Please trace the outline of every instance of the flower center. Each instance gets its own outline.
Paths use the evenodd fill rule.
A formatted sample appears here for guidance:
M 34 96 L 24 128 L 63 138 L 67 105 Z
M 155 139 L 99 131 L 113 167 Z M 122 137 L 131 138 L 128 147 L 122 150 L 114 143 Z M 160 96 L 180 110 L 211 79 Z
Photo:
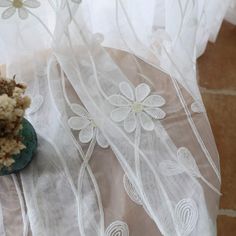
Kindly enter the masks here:
M 13 1 L 12 5 L 16 8 L 20 8 L 23 7 L 23 3 L 22 0 L 13 0 Z
M 132 108 L 134 112 L 138 113 L 142 111 L 143 110 L 143 106 L 142 103 L 136 102 L 135 101 L 132 105 Z

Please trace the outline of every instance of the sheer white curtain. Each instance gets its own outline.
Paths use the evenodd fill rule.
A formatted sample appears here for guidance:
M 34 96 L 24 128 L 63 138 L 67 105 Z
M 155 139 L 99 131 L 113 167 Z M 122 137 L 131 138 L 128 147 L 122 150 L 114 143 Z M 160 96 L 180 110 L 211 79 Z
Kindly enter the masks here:
M 204 52 L 208 40 L 215 40 L 222 21 L 228 10 L 227 19 L 232 19 L 234 6 L 230 1 L 144 0 L 84 0 L 16 1 L 0 0 L 0 8 L 2 16 L 0 20 L 0 63 L 7 65 L 7 73 L 9 77 L 16 75 L 18 80 L 26 82 L 29 86 L 28 92 L 32 99 L 32 106 L 26 116 L 33 124 L 39 136 L 39 147 L 36 157 L 29 167 L 21 172 L 19 179 L 14 176 L 0 178 L 0 223 L 3 227 L 1 235 L 11 235 L 17 229 L 27 236 L 30 230 L 33 235 L 60 235 L 103 236 L 180 235 L 216 235 L 215 223 L 220 192 L 220 175 L 218 154 L 198 88 L 196 76 L 196 58 Z M 21 220 L 13 225 L 8 219 L 7 198 L 8 188 L 6 182 L 16 187 L 12 190 L 19 196 L 12 209 L 21 208 Z M 9 232 L 9 224 L 13 227 L 13 231 Z

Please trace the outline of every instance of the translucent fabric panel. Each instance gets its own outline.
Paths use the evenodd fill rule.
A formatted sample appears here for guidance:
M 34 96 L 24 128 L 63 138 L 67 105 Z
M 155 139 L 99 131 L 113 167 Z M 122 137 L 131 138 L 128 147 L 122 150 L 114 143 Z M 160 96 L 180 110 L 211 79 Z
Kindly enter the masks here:
M 196 59 L 204 51 L 207 40 L 214 40 L 229 5 L 229 1 L 178 1 L 152 0 L 146 1 L 98 0 L 69 0 L 31 1 L 20 1 L 21 5 L 16 6 L 14 2 L 0 0 L 1 17 L 0 24 L 1 36 L 0 41 L 1 63 L 7 64 L 7 75 L 28 84 L 28 94 L 32 99 L 32 104 L 26 115 L 35 128 L 38 135 L 39 145 L 37 153 L 32 163 L 20 173 L 20 179 L 6 178 L 7 184 L 1 182 L 0 189 L 6 189 L 14 183 L 14 195 L 18 200 L 14 203 L 18 207 L 16 228 L 23 234 L 54 236 L 74 235 L 89 236 L 129 236 L 157 235 L 182 236 L 216 235 L 215 219 L 217 214 L 221 180 L 218 153 L 197 84 Z M 1 193 L 0 216 L 0 225 L 5 226 L 1 232 L 3 236 L 12 226 L 5 210 L 6 196 Z M 215 16 L 216 9 L 221 9 L 219 15 Z

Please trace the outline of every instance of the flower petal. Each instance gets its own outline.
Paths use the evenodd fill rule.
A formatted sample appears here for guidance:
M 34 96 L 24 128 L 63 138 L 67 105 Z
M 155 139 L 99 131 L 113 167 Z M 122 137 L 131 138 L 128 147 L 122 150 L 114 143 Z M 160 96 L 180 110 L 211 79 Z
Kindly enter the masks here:
M 149 114 L 152 118 L 157 119 L 163 119 L 166 115 L 166 114 L 162 109 L 158 108 L 144 108 L 144 111 Z
M 14 7 L 9 7 L 11 8 L 7 8 L 2 14 L 2 18 L 4 19 L 8 19 L 15 14 L 16 10 L 16 8 Z
M 139 102 L 143 101 L 148 95 L 149 94 L 151 90 L 149 86 L 147 84 L 143 83 L 139 84 L 135 89 L 135 92 L 136 100 Z
M 82 106 L 78 104 L 71 104 L 71 108 L 73 112 L 79 116 L 84 117 L 85 117 L 89 118 L 90 116 L 86 109 Z
M 101 130 L 98 129 L 97 132 L 96 139 L 99 146 L 103 148 L 108 148 L 109 146 L 109 145 L 106 139 L 101 131 Z
M 146 113 L 142 112 L 139 114 L 139 115 L 141 126 L 142 126 L 144 130 L 149 131 L 153 130 L 154 128 L 154 124 L 152 120 Z
M 20 18 L 24 20 L 25 19 L 28 17 L 28 12 L 26 8 L 23 7 L 18 9 L 18 14 Z
M 113 121 L 117 122 L 121 122 L 121 121 L 125 120 L 125 119 L 128 115 L 130 113 L 131 109 L 130 107 L 120 107 L 116 109 L 111 112 L 111 117 Z
M 8 0 L 0 0 L 0 7 L 8 7 L 12 6 L 12 2 Z
M 91 141 L 93 137 L 94 133 L 94 127 L 92 125 L 88 125 L 88 126 L 81 130 L 79 134 L 79 139 L 81 143 L 87 143 Z
M 144 100 L 142 104 L 145 106 L 152 107 L 159 107 L 163 106 L 166 102 L 165 100 L 162 96 L 158 95 L 151 95 L 149 96 Z
M 134 95 L 133 90 L 129 83 L 125 82 L 121 82 L 119 85 L 120 90 L 123 95 L 132 101 L 134 101 Z
M 83 129 L 90 124 L 90 121 L 87 119 L 83 117 L 71 117 L 68 121 L 69 127 L 74 130 L 79 130 Z
M 121 95 L 113 95 L 108 98 L 110 103 L 115 106 L 128 106 L 130 103 L 126 98 Z
M 124 128 L 128 133 L 132 133 L 135 129 L 137 124 L 137 120 L 134 112 L 130 112 L 124 121 Z
M 33 0 L 27 0 L 25 1 L 24 1 L 23 5 L 30 8 L 36 8 L 40 7 L 41 3 L 39 1 Z

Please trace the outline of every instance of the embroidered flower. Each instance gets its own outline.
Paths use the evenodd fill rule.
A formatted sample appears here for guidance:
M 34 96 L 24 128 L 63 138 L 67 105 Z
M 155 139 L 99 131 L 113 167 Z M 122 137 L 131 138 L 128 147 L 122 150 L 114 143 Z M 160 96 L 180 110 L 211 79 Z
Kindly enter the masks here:
M 165 104 L 165 101 L 163 97 L 159 95 L 152 95 L 148 96 L 151 91 L 150 87 L 144 83 L 139 84 L 134 90 L 131 87 L 127 82 L 121 82 L 119 87 L 121 94 L 117 95 L 113 95 L 109 97 L 109 102 L 113 105 L 119 107 L 112 111 L 111 116 L 112 120 L 116 122 L 120 122 L 124 121 L 124 128 L 127 132 L 131 133 L 135 130 L 137 126 L 137 122 L 139 122 L 144 130 L 149 131 L 154 130 L 154 124 L 153 119 L 163 119 L 166 114 L 163 110 L 159 108 Z
M 99 146 L 103 148 L 107 148 L 109 145 L 107 141 L 103 135 L 101 131 L 96 125 L 96 124 L 87 111 L 81 105 L 77 104 L 73 104 L 72 103 L 71 108 L 74 113 L 78 115 L 78 116 L 71 117 L 68 121 L 68 123 L 71 129 L 80 131 L 79 134 L 79 139 L 81 143 L 89 143 L 92 139 L 94 135 L 95 129 L 97 130 L 96 135 L 96 140 Z
M 26 8 L 37 8 L 41 5 L 39 1 L 35 0 L 0 0 L 0 7 L 7 7 L 7 8 L 2 14 L 2 18 L 4 19 L 8 19 L 16 13 L 17 10 L 18 12 L 18 14 L 21 19 L 25 19 L 27 18 L 29 14 L 29 10 Z

